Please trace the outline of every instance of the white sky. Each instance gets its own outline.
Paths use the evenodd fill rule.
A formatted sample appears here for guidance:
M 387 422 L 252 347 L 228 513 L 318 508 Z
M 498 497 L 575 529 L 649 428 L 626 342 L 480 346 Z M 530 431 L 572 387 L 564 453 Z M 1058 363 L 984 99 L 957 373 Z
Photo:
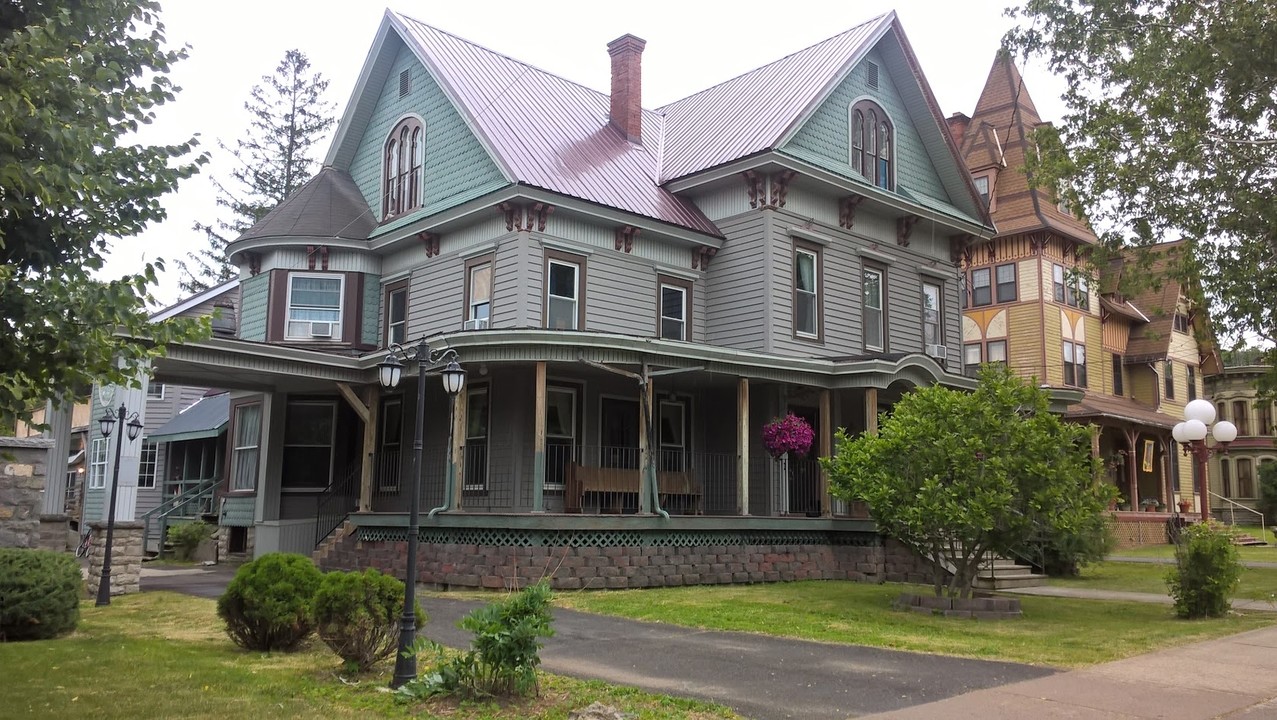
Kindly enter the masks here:
M 972 112 L 1004 32 L 1014 24 L 1002 14 L 1010 0 L 932 0 L 774 1 L 642 0 L 636 3 L 578 0 L 433 2 L 389 0 L 391 8 L 466 39 L 603 92 L 608 92 L 610 63 L 605 44 L 628 31 L 648 41 L 643 55 L 643 103 L 646 108 L 663 105 L 775 60 L 895 9 L 944 115 Z M 249 125 L 243 106 L 251 87 L 273 71 L 287 49 L 300 49 L 330 82 L 327 99 L 335 104 L 338 119 L 350 96 L 386 7 L 379 2 L 324 0 L 163 0 L 162 20 L 170 43 L 190 45 L 190 57 L 177 65 L 170 78 L 182 89 L 175 101 L 159 109 L 156 122 L 141 136 L 144 142 L 178 142 L 195 133 L 213 156 L 202 172 L 163 200 L 170 218 L 139 236 L 117 241 L 102 274 L 109 277 L 135 271 L 143 259 L 165 258 L 167 267 L 154 294 L 163 305 L 179 299 L 177 260 L 204 246 L 204 237 L 191 229 L 195 221 L 211 223 L 220 217 L 210 176 L 228 180 L 233 158 L 216 150 L 219 138 L 231 147 Z M 1039 64 L 1020 68 L 1043 120 L 1061 118 L 1063 84 Z M 619 8 L 636 8 L 638 13 L 622 13 Z

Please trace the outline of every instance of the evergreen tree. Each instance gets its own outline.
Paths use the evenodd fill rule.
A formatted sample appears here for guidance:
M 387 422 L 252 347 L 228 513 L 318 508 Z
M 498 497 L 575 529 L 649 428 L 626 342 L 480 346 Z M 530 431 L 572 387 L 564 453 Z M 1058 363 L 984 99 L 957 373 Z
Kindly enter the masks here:
M 315 163 L 310 154 L 334 123 L 333 106 L 322 98 L 328 84 L 319 72 L 311 73 L 307 56 L 296 49 L 287 51 L 272 75 L 262 76 L 263 84 L 255 85 L 244 105 L 252 117 L 248 135 L 237 141 L 235 150 L 219 143 L 235 160 L 235 167 L 230 173 L 233 187 L 215 179 L 219 206 L 229 211 L 230 217 L 211 224 L 196 223 L 193 228 L 207 237 L 208 247 L 188 254 L 188 261 L 180 263 L 184 274 L 180 284 L 184 292 L 197 293 L 233 278 L 238 273 L 226 258 L 226 246 L 247 230 L 312 177 Z
M 138 127 L 154 118 L 154 108 L 175 98 L 168 71 L 186 52 L 166 49 L 158 3 L 148 0 L 47 0 L 0 4 L 0 417 L 25 419 L 46 399 L 72 401 L 75 389 L 94 383 L 129 383 L 142 363 L 162 354 L 167 344 L 207 335 L 208 325 L 184 319 L 150 323 L 147 307 L 161 262 L 147 263 L 136 273 L 109 281 L 95 277 L 111 244 L 127 242 L 148 224 L 166 217 L 159 199 L 196 170 L 205 157 L 192 157 L 194 140 L 167 146 L 141 145 L 131 139 Z

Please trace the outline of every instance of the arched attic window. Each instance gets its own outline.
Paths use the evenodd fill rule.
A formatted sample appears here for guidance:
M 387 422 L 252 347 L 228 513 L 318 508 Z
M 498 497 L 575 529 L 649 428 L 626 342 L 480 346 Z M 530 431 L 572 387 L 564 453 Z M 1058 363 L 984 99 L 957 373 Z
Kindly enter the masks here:
M 383 169 L 383 220 L 421 207 L 424 157 L 424 129 L 419 119 L 409 117 L 400 121 L 389 134 L 385 146 Z
M 894 129 L 886 112 L 872 100 L 865 99 L 854 103 L 849 110 L 850 120 L 850 164 L 853 170 L 860 174 L 873 184 L 884 189 L 895 189 L 893 157 Z

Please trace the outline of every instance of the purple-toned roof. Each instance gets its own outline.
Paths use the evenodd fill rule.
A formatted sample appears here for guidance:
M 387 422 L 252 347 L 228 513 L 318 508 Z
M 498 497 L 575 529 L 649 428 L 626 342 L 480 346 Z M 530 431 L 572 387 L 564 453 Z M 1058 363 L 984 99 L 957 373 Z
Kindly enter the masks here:
M 658 109 L 665 119 L 665 163 L 661 173 L 661 183 L 775 147 L 800 118 L 804 117 L 844 75 L 849 66 L 860 58 L 889 28 L 895 17 L 895 13 L 886 13 L 840 34 L 760 68 Z
M 658 185 L 661 118 L 653 112 L 643 111 L 643 145 L 632 144 L 610 122 L 608 96 L 477 45 L 395 12 L 387 15 L 444 89 L 458 102 L 460 110 L 517 182 L 652 218 L 717 237 L 723 234 L 693 204 L 683 201 Z

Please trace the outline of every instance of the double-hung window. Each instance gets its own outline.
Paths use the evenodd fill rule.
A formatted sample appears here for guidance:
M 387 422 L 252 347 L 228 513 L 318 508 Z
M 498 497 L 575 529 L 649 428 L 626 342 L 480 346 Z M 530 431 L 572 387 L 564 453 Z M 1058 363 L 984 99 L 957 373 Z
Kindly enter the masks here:
M 235 410 L 233 443 L 231 457 L 231 479 L 230 490 L 235 491 L 250 491 L 255 489 L 258 471 L 259 453 L 261 430 L 261 404 L 254 403 L 236 406 Z
M 1120 397 L 1124 395 L 1123 368 L 1122 355 L 1116 353 L 1112 355 L 1113 394 Z
M 922 287 L 923 312 L 922 321 L 924 344 L 929 345 L 943 345 L 942 300 L 942 289 L 940 285 L 933 283 L 923 282 Z
M 165 397 L 165 383 L 156 382 L 152 380 L 147 384 L 147 392 L 146 394 L 148 398 L 161 399 Z
M 881 269 L 865 266 L 862 272 L 863 296 L 862 319 L 864 343 L 866 350 L 886 351 L 884 307 L 884 273 Z
M 992 304 L 991 271 L 989 268 L 974 269 L 971 274 L 972 280 L 972 306 L 977 307 L 986 306 Z
M 322 275 L 294 273 L 289 276 L 286 337 L 290 339 L 321 340 L 341 340 L 342 322 L 342 302 L 344 278 L 339 275 Z
M 793 301 L 794 313 L 793 319 L 795 336 L 816 339 L 821 337 L 820 314 L 821 251 L 813 246 L 804 245 L 794 247 Z
M 1056 302 L 1083 309 L 1089 309 L 1089 289 L 1087 277 L 1082 269 L 1075 269 L 1067 272 L 1063 266 L 1058 264 L 1052 264 L 1053 295 Z
M 1013 302 L 1017 299 L 1016 268 L 1014 264 L 999 265 L 995 268 L 996 280 L 996 299 L 997 303 Z
M 1074 343 L 1070 341 L 1063 341 L 1064 384 L 1079 387 L 1087 388 L 1086 350 L 1084 345 Z
M 1197 399 L 1196 382 L 1196 368 L 1191 365 L 1186 366 L 1187 374 L 1187 399 L 1190 401 Z
M 1261 401 L 1256 405 L 1257 421 L 1256 435 L 1269 436 L 1274 435 L 1273 416 L 1273 408 L 1271 403 Z
M 88 488 L 93 489 L 105 489 L 108 438 L 95 438 L 92 442 L 89 457 L 89 481 Z
M 660 337 L 664 339 L 679 340 L 690 340 L 691 283 L 661 275 L 658 279 L 659 293 L 659 316 L 658 320 Z
M 978 372 L 979 366 L 984 363 L 996 363 L 1005 365 L 1008 357 L 1007 340 L 992 340 L 982 343 L 970 343 L 963 346 L 965 374 L 969 376 L 975 376 Z
M 1237 429 L 1238 436 L 1242 437 L 1251 436 L 1249 418 L 1249 411 L 1247 403 L 1239 400 L 1233 402 L 1233 421 Z
M 406 339 L 406 323 L 408 291 L 408 283 L 404 281 L 388 286 L 385 293 L 385 331 L 386 345 L 395 344 L 403 344 Z
M 582 301 L 584 263 L 582 258 L 558 253 L 551 254 L 547 251 L 546 278 L 546 302 L 545 311 L 547 328 L 559 330 L 582 330 L 584 315 L 584 305 Z
M 492 300 L 493 255 L 486 255 L 466 262 L 464 329 L 486 329 L 490 324 Z
M 1052 264 L 1053 295 L 1054 299 L 1057 303 L 1065 303 L 1065 279 L 1064 266 L 1057 264 Z
M 142 489 L 156 488 L 158 445 L 155 441 L 143 439 L 139 461 L 138 481 L 137 488 Z
M 1163 374 L 1164 394 L 1165 400 L 1175 399 L 1174 366 L 1172 361 L 1168 360 L 1163 362 Z

